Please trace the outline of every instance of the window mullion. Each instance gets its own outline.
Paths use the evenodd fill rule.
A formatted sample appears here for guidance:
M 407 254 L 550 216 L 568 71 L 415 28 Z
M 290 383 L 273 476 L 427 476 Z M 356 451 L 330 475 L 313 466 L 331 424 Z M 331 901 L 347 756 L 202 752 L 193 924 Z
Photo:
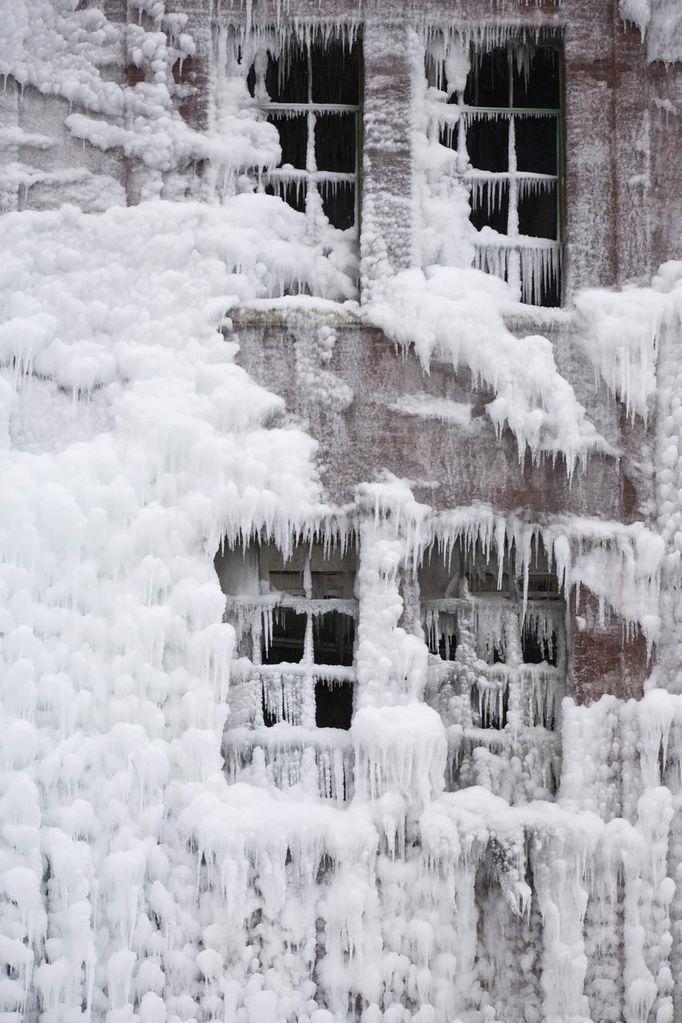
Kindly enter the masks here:
M 312 44 L 307 45 L 307 66 L 308 70 L 307 81 L 306 143 L 306 215 L 310 229 L 314 230 L 318 217 L 319 200 L 314 176 L 317 169 L 315 146 L 316 117 L 313 107 L 313 81 Z
M 518 242 L 519 234 L 518 193 L 517 160 L 515 126 L 515 117 L 512 113 L 509 118 L 508 131 L 508 170 L 509 174 L 508 193 L 508 203 L 507 234 L 510 240 Z M 508 250 L 508 281 L 511 287 L 520 291 L 521 282 L 520 253 L 517 245 Z

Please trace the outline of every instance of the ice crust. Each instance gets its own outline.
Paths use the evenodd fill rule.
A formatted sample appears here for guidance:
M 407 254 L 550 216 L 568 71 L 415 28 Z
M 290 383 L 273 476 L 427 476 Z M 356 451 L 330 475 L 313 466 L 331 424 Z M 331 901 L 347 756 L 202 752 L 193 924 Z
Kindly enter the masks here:
M 680 307 L 680 265 L 663 267 L 651 288 L 582 295 L 575 304 L 594 369 L 634 416 L 647 417 L 658 398 L 659 531 L 644 524 L 557 517 L 539 524 L 480 505 L 438 514 L 415 500 L 407 482 L 388 477 L 361 485 L 352 508 L 330 508 L 318 480 L 315 442 L 239 367 L 229 316 L 238 307 L 285 309 L 323 352 L 330 341 L 315 314 L 360 315 L 418 354 L 425 368 L 437 357 L 467 368 L 496 395 L 487 410 L 499 432 L 511 428 L 522 456 L 564 458 L 571 472 L 608 447 L 557 366 L 548 339 L 514 337 L 503 324 L 515 296 L 503 283 L 472 269 L 465 195 L 423 191 L 418 268 L 396 276 L 376 257 L 366 305 L 349 304 L 356 283 L 337 251 L 310 244 L 305 219 L 272 196 L 237 194 L 239 169 L 277 162 L 277 142 L 271 127 L 223 106 L 219 126 L 197 133 L 175 115 L 170 82 L 172 62 L 194 52 L 185 17 L 156 2 L 134 4 L 153 27 L 118 26 L 97 9 L 35 0 L 3 10 L 0 73 L 73 104 L 66 129 L 100 149 L 119 148 L 145 166 L 139 207 L 125 208 L 121 187 L 75 168 L 73 198 L 101 211 L 20 212 L 4 216 L 0 276 L 0 574 L 2 654 L 0 694 L 0 1017 L 8 1023 L 218 1023 L 453 1023 L 613 1020 L 666 1023 L 673 1019 L 673 978 L 681 976 L 680 915 L 682 697 L 653 686 L 639 703 L 606 696 L 591 707 L 561 705 L 561 768 L 556 737 L 542 726 L 526 727 L 512 700 L 509 729 L 473 731 L 430 689 L 432 661 L 404 585 L 429 549 L 480 545 L 494 566 L 511 550 L 526 594 L 531 551 L 541 539 L 567 594 L 595 593 L 601 614 L 614 613 L 654 644 L 663 622 L 675 631 L 682 536 L 678 494 L 680 416 L 673 375 L 656 385 L 656 361 L 675 369 Z M 235 629 L 222 621 L 225 601 L 211 562 L 219 545 L 261 535 L 289 551 L 295 536 L 349 538 L 360 539 L 356 713 L 348 735 L 298 726 L 232 730 L 223 761 L 222 728 L 233 725 L 228 699 L 253 666 L 233 659 Z M 169 203 L 175 174 L 199 158 L 211 162 L 206 181 L 221 201 Z M 99 71 L 116 65 L 126 45 L 151 78 L 128 91 Z M 467 424 L 467 407 L 405 399 L 402 411 Z M 556 715 L 546 667 L 526 670 L 540 720 Z M 2 148 L 50 149 L 51 137 L 11 127 L 0 135 Z M 16 157 L 8 171 L 11 186 L 29 186 L 38 172 Z M 342 409 L 353 397 L 324 378 L 330 404 Z M 621 12 L 644 25 L 649 6 L 621 2 Z M 438 225 L 444 210 L 455 232 L 447 252 Z M 490 614 L 484 626 L 493 638 L 504 622 Z M 492 685 L 479 697 L 493 707 L 500 694 Z M 459 774 L 460 791 L 444 789 Z
M 671 63 L 682 61 L 682 13 L 676 0 L 618 0 L 621 19 L 634 23 L 639 29 L 643 39 L 646 39 L 649 61 L 660 61 Z

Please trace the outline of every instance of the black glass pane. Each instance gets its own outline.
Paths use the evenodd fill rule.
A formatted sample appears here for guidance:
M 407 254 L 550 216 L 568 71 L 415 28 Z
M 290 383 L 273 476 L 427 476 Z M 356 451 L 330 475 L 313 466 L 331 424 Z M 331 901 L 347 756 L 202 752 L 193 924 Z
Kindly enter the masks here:
M 556 634 L 552 634 L 551 642 L 543 642 L 536 633 L 533 633 L 528 630 L 524 630 L 522 636 L 522 654 L 524 663 L 540 663 L 544 661 L 551 665 L 556 666 L 557 662 L 557 649 Z
M 273 613 L 273 623 L 271 640 L 266 650 L 265 636 L 263 637 L 261 651 L 263 664 L 277 664 L 282 662 L 297 663 L 303 658 L 306 623 L 306 615 L 298 614 L 292 610 L 277 608 Z
M 354 114 L 317 114 L 315 121 L 315 148 L 317 169 L 350 173 L 354 173 L 356 168 L 356 118 Z
M 467 148 L 472 166 L 477 169 L 500 172 L 508 170 L 508 122 L 506 118 L 480 118 L 472 121 L 467 128 L 466 141 Z
M 318 103 L 359 105 L 360 100 L 359 92 L 360 74 L 360 46 L 357 40 L 350 47 L 340 39 L 324 41 L 315 41 L 311 47 L 312 85 L 312 101 Z
M 502 693 L 487 693 L 479 690 L 478 685 L 473 685 L 471 691 L 471 704 L 474 715 L 474 722 L 483 728 L 498 729 L 504 729 L 507 723 L 508 705 L 508 692 L 506 688 Z
M 439 140 L 440 144 L 448 148 L 455 149 L 457 148 L 458 140 L 458 128 L 457 124 L 449 124 L 441 126 L 439 133 Z
M 517 107 L 546 108 L 558 109 L 560 105 L 560 54 L 558 48 L 551 46 L 542 46 L 527 50 L 528 56 L 520 68 L 515 58 L 513 62 L 513 105 Z
M 453 635 L 441 636 L 438 643 L 437 654 L 444 660 L 454 660 L 457 648 L 457 638 Z
M 308 101 L 308 64 L 306 47 L 292 38 L 278 57 L 269 56 L 268 65 L 265 80 L 267 92 L 272 102 L 287 103 L 304 103 Z
M 278 130 L 282 154 L 281 165 L 289 164 L 298 169 L 305 169 L 306 165 L 307 135 L 307 120 L 306 115 L 287 116 L 270 114 L 268 119 Z
M 274 195 L 281 198 L 291 207 L 300 212 L 305 212 L 306 204 L 306 182 L 302 180 L 284 182 L 275 178 L 265 186 L 265 194 Z
M 315 687 L 316 713 L 316 727 L 321 728 L 339 728 L 348 730 L 351 725 L 353 702 L 353 687 L 351 683 L 336 684 L 332 686 L 318 682 Z
M 530 236 L 555 240 L 557 236 L 557 215 L 556 186 L 546 190 L 537 191 L 519 195 L 518 203 L 519 229 L 520 234 Z M 524 184 L 520 182 L 520 189 Z
M 343 182 L 323 182 L 318 183 L 324 213 L 331 225 L 341 230 L 345 230 L 355 225 L 355 184 Z
M 525 117 L 516 115 L 515 120 L 515 129 L 517 165 L 518 170 L 557 175 L 557 120 L 555 116 Z
M 313 618 L 313 636 L 314 658 L 316 664 L 341 665 L 350 666 L 353 662 L 353 650 L 355 635 L 355 623 L 352 616 L 333 611 Z
M 507 234 L 508 218 L 508 199 L 509 193 L 508 182 L 504 181 L 495 185 L 491 182 L 484 185 L 471 193 L 470 199 L 471 209 L 470 220 L 478 230 L 485 226 L 489 226 L 501 234 Z
M 557 307 L 561 305 L 561 278 L 559 273 L 555 279 L 543 280 L 541 287 L 541 295 L 537 304 L 544 307 Z
M 509 107 L 510 70 L 507 48 L 496 48 L 484 53 L 480 52 L 472 52 L 472 67 L 468 77 L 464 97 L 465 103 L 476 106 L 503 107 Z

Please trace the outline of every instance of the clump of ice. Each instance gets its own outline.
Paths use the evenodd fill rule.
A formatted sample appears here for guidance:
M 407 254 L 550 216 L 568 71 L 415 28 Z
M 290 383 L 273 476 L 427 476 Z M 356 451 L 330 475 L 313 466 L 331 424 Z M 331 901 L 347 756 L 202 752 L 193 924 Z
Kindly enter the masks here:
M 404 346 L 412 346 L 426 370 L 433 358 L 470 368 L 475 384 L 489 388 L 495 396 L 486 408 L 499 434 L 507 426 L 516 438 L 520 459 L 528 449 L 533 457 L 564 455 L 570 472 L 578 459 L 584 463 L 590 452 L 608 450 L 608 446 L 589 419 L 570 385 L 557 369 L 551 343 L 540 336 L 514 337 L 505 326 L 500 311 L 506 300 L 510 304 L 514 298 L 507 285 L 496 277 L 471 269 L 432 267 L 426 271 L 410 270 L 386 279 L 375 291 L 367 311 L 370 318 L 392 339 Z
M 682 11 L 677 0 L 619 0 L 619 10 L 622 20 L 635 23 L 647 45 L 647 53 L 649 61 L 661 61 L 670 64 L 682 61 Z
M 297 214 L 263 196 L 242 208 L 157 204 L 87 216 L 70 206 L 55 213 L 9 214 L 2 225 L 6 256 L 0 276 L 0 366 L 6 494 L 0 518 L 3 666 L 0 706 L 3 739 L 0 790 L 5 827 L 0 868 L 0 929 L 13 980 L 1 989 L 2 1012 L 57 1016 L 82 1009 L 98 1019 L 107 1005 L 111 1020 L 128 1018 L 134 1003 L 144 1019 L 186 1019 L 194 998 L 187 984 L 200 963 L 213 984 L 212 963 L 195 959 L 201 950 L 197 919 L 187 899 L 195 862 L 178 829 L 180 817 L 203 786 L 224 785 L 220 747 L 234 630 L 220 621 L 224 602 L 211 561 L 221 535 L 281 520 L 291 532 L 321 508 L 311 439 L 282 422 L 283 403 L 254 384 L 234 362 L 237 347 L 219 329 L 234 303 L 321 269 L 295 236 Z M 273 230 L 288 240 L 278 249 L 266 242 L 253 214 L 259 207 Z M 49 432 L 33 424 L 40 414 L 50 416 Z M 340 278 L 330 265 L 328 283 Z

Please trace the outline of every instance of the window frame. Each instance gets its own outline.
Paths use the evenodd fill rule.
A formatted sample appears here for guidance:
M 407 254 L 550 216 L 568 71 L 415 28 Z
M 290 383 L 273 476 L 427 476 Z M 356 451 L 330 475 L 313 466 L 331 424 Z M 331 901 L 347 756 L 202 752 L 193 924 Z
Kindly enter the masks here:
M 474 70 L 476 55 L 504 48 L 507 52 L 507 87 L 508 102 L 507 106 L 485 106 L 464 102 L 464 91 L 453 93 L 453 99 L 443 104 L 430 104 L 431 132 L 435 123 L 438 136 L 445 127 L 453 140 L 448 146 L 458 157 L 455 175 L 467 186 L 473 204 L 477 181 L 483 196 L 486 184 L 489 189 L 494 181 L 508 186 L 507 231 L 500 237 L 509 239 L 508 243 L 475 239 L 475 267 L 501 277 L 519 288 L 522 302 L 533 305 L 541 304 L 546 266 L 539 275 L 523 272 L 524 255 L 535 249 L 549 253 L 549 271 L 558 280 L 556 304 L 550 304 L 551 309 L 563 306 L 565 291 L 565 177 L 565 81 L 563 37 L 558 30 L 542 30 L 536 37 L 519 25 L 501 44 L 487 45 L 470 39 L 465 42 L 469 49 L 470 68 L 466 84 Z M 551 117 L 556 121 L 556 174 L 548 175 L 509 167 L 512 149 L 515 164 L 517 160 L 516 137 L 509 147 L 506 171 L 489 171 L 471 166 L 460 166 L 468 156 L 466 137 L 468 126 L 475 119 L 505 119 L 511 129 L 516 127 L 516 118 Z M 555 107 L 514 106 L 513 84 L 514 47 L 528 39 L 536 49 L 549 48 L 555 50 L 557 59 L 559 106 Z M 551 181 L 555 186 L 556 240 L 520 234 L 518 228 L 519 185 L 521 181 Z
M 337 612 L 352 617 L 357 626 L 358 614 L 358 598 L 313 596 L 313 544 L 306 544 L 301 569 L 292 567 L 291 572 L 301 572 L 303 595 L 295 595 L 279 590 L 259 595 L 226 594 L 225 621 L 237 623 L 240 633 L 247 624 L 247 640 L 250 646 L 249 684 L 261 683 L 263 706 L 269 713 L 273 707 L 282 707 L 282 713 L 278 716 L 277 725 L 317 729 L 315 687 L 322 684 L 330 688 L 349 684 L 353 686 L 353 699 L 356 684 L 355 651 L 357 644 L 357 627 L 355 633 L 353 660 L 350 665 L 320 663 L 315 661 L 314 619 L 330 612 Z M 281 608 L 306 617 L 302 656 L 299 660 L 263 663 L 261 647 L 271 632 L 273 615 Z M 298 707 L 302 719 L 290 721 L 283 709 L 286 705 L 286 688 L 292 685 L 301 689 Z M 258 578 L 264 578 L 265 570 L 270 576 L 270 565 L 264 557 L 264 547 L 257 543 Z M 268 727 L 261 711 L 256 714 L 256 727 Z M 353 572 L 357 575 L 357 560 Z
M 350 45 L 357 44 L 359 61 L 358 72 L 358 104 L 321 103 L 313 100 L 313 62 L 312 47 L 316 45 L 324 46 L 324 37 L 318 42 L 314 34 L 309 38 L 299 36 L 298 43 L 305 51 L 307 63 L 307 100 L 303 102 L 260 101 L 254 94 L 253 104 L 265 117 L 277 115 L 287 116 L 304 115 L 306 124 L 306 167 L 283 172 L 281 167 L 264 170 L 259 168 L 258 177 L 259 185 L 269 186 L 286 201 L 277 185 L 301 181 L 304 191 L 305 215 L 314 233 L 319 229 L 319 210 L 333 229 L 341 231 L 352 230 L 354 238 L 359 242 L 360 232 L 363 107 L 363 83 L 362 37 L 358 31 L 350 40 Z M 317 169 L 315 144 L 310 144 L 311 135 L 314 141 L 318 116 L 335 113 L 353 115 L 355 131 L 355 164 L 353 172 L 321 171 Z M 354 189 L 354 220 L 352 228 L 338 228 L 324 215 L 322 195 L 320 186 L 326 182 L 352 185 Z M 268 60 L 272 59 L 271 52 L 266 49 Z M 346 37 L 341 35 L 343 45 L 347 44 Z

